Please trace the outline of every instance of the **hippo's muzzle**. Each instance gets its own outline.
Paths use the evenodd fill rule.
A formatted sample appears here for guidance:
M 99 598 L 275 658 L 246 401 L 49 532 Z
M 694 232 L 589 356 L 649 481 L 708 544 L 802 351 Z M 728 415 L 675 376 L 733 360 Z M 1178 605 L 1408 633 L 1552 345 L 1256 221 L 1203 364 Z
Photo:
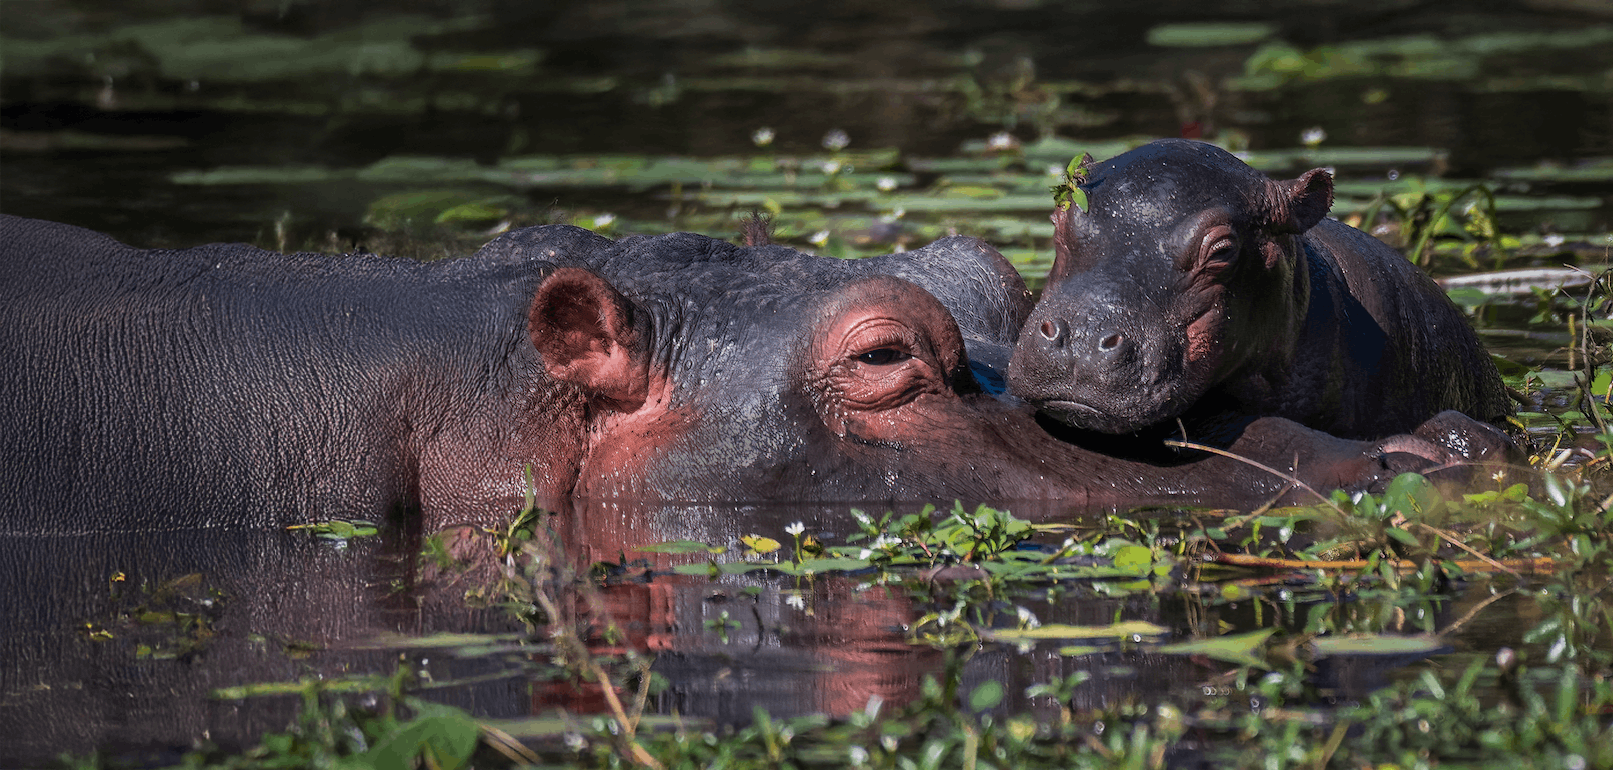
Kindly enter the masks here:
M 1109 433 L 1131 432 L 1139 425 L 1151 424 L 1174 417 L 1174 406 L 1185 402 L 1180 387 L 1181 343 L 1172 344 L 1160 318 L 1149 318 L 1129 304 L 1098 300 L 1075 303 L 1044 303 L 1034 311 L 1023 329 L 1009 367 L 1010 392 L 1053 418 L 1075 427 Z

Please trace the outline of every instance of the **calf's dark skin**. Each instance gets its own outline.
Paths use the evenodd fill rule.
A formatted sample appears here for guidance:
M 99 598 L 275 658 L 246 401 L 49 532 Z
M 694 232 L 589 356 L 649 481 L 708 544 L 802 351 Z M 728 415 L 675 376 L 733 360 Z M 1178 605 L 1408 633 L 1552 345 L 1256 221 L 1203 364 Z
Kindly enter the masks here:
M 1079 184 L 1087 203 L 1054 212 L 1056 258 L 1044 292 L 1021 333 L 1008 370 L 1009 390 L 1055 420 L 1088 432 L 1158 436 L 1188 432 L 1189 438 L 1230 434 L 1257 416 L 1281 416 L 1342 437 L 1369 439 L 1410 431 L 1445 410 L 1473 417 L 1469 425 L 1447 416 L 1444 433 L 1467 431 L 1478 443 L 1493 444 L 1497 437 L 1481 423 L 1502 424 L 1513 409 L 1496 369 L 1462 314 L 1433 282 L 1402 255 L 1366 234 L 1326 217 L 1332 201 L 1332 177 L 1320 168 L 1288 181 L 1271 180 L 1223 150 L 1198 141 L 1155 141 L 1094 166 Z

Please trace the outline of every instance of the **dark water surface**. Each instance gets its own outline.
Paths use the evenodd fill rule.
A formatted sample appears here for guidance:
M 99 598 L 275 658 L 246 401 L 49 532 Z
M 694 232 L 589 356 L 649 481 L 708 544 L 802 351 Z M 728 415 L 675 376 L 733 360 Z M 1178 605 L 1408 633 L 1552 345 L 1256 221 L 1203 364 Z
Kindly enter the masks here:
M 1222 140 L 1280 177 L 1322 164 L 1338 169 L 1341 216 L 1363 209 L 1381 186 L 1488 180 L 1503 194 L 1501 229 L 1521 239 L 1519 266 L 1606 262 L 1613 207 L 1613 9 L 1600 2 L 1128 2 L 638 2 L 126 2 L 14 0 L 0 4 L 0 212 L 80 224 L 144 247 L 244 240 L 274 249 L 371 250 L 420 256 L 466 253 L 500 228 L 565 220 L 620 234 L 691 228 L 726 238 L 749 209 L 775 208 L 786 243 L 849 256 L 921 244 L 949 230 L 988 238 L 1037 280 L 1050 257 L 1046 171 L 1078 147 L 1180 134 Z M 200 740 L 243 746 L 289 722 L 296 696 L 220 697 L 219 688 L 413 668 L 433 684 L 428 696 L 497 720 L 600 707 L 588 694 L 554 682 L 521 626 L 500 609 L 466 609 L 466 585 L 432 575 L 409 536 L 388 533 L 340 547 L 299 532 L 206 530 L 0 539 L 0 766 L 36 764 L 63 751 L 147 752 L 160 763 Z M 701 579 L 664 573 L 605 586 L 602 602 L 670 684 L 651 710 L 726 723 L 748 721 L 755 705 L 781 716 L 909 702 L 941 662 L 935 648 L 910 644 L 907 626 L 936 608 L 854 577 Z M 577 563 L 643 561 L 661 570 L 696 558 L 635 553 L 633 547 L 681 538 L 721 544 L 800 521 L 827 539 L 849 533 L 846 507 L 595 507 L 561 513 L 554 524 Z M 1193 660 L 1119 644 L 1077 656 L 988 644 L 965 665 L 964 684 L 1001 680 L 1020 709 L 1024 687 L 1082 668 L 1098 675 L 1077 706 L 1149 701 L 1225 685 Z M 1020 599 L 1044 623 L 1155 622 L 1180 639 L 1279 624 L 1298 626 L 1317 599 L 1205 603 L 1193 595 L 1075 593 L 1061 600 Z M 1489 603 L 1483 584 L 1398 609 L 1353 605 L 1365 630 L 1440 635 L 1447 668 L 1519 640 L 1522 598 Z M 1519 363 L 1563 362 L 1561 325 L 1532 327 L 1527 312 L 1496 312 L 1491 344 Z M 1413 658 L 1360 657 L 1323 667 L 1340 700 L 1360 696 Z M 408 201 L 424 192 L 489 210 L 458 220 Z M 444 632 L 488 634 L 486 644 L 398 642 Z M 1006 506 L 1041 520 L 1077 520 L 1085 513 Z M 984 149 L 1002 131 L 1016 150 Z
M 467 608 L 465 596 L 477 584 L 435 572 L 418 555 L 421 543 L 393 535 L 339 545 L 291 530 L 210 530 L 0 537 L 0 581 L 9 596 L 0 618 L 0 751 L 5 767 L 42 762 L 61 752 L 100 750 L 128 760 L 169 764 L 200 742 L 244 748 L 288 724 L 302 702 L 296 692 L 243 694 L 239 688 L 320 679 L 338 693 L 344 684 L 406 671 L 427 697 L 510 727 L 564 708 L 578 714 L 604 711 L 598 692 L 544 663 L 549 648 L 500 607 Z M 844 507 L 630 507 L 614 504 L 582 507 L 551 521 L 579 565 L 628 557 L 630 572 L 587 597 L 561 595 L 597 633 L 610 621 L 622 632 L 614 642 L 595 636 L 596 653 L 629 647 L 650 652 L 668 687 L 651 701 L 651 713 L 676 714 L 693 725 L 747 723 L 758 705 L 777 718 L 897 707 L 918 699 L 924 677 L 935 675 L 945 656 L 937 647 L 912 643 L 909 628 L 937 608 L 896 589 L 866 585 L 867 576 L 767 577 L 757 573 L 714 581 L 665 572 L 706 557 L 633 554 L 633 545 L 684 539 L 723 543 L 753 532 L 779 533 L 794 520 L 828 540 L 846 534 Z M 1094 674 L 1074 704 L 1078 709 L 1197 696 L 1228 683 L 1202 661 L 1122 640 L 1094 641 L 1089 651 L 991 644 L 969 658 L 962 671 L 963 692 L 988 679 L 1004 683 L 1010 696 L 1003 709 L 1024 710 L 1024 688 L 1081 670 Z M 1076 591 L 1053 601 L 1031 597 L 1016 600 L 1042 622 L 1103 627 L 1120 620 L 1152 622 L 1180 640 L 1278 624 L 1298 630 L 1319 599 L 1228 603 L 1209 595 Z M 1444 637 L 1411 655 L 1329 657 L 1316 675 L 1324 690 L 1345 701 L 1383 684 L 1395 668 L 1434 653 L 1473 652 L 1519 642 L 1516 627 L 1473 624 L 1464 616 L 1489 593 L 1480 590 L 1401 605 L 1399 621 L 1371 621 L 1396 607 L 1344 601 L 1362 629 Z M 1017 609 L 1009 609 L 996 623 L 1014 628 Z M 1489 617 L 1518 611 L 1502 604 Z M 1048 514 L 1079 522 L 1079 513 Z

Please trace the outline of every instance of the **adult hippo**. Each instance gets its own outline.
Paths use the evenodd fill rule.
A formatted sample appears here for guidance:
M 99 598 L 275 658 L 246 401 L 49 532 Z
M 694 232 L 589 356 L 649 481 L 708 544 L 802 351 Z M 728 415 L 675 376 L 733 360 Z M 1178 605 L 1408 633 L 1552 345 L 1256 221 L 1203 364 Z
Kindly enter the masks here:
M 1030 305 L 1018 276 L 999 254 L 977 240 L 953 237 L 907 254 L 857 261 L 815 257 L 777 246 L 747 248 L 688 233 L 612 241 L 565 225 L 533 228 L 501 237 L 470 258 L 431 263 L 368 256 L 280 255 L 241 245 L 212 245 L 183 250 L 139 250 L 75 226 L 0 217 L 0 467 L 0 531 L 73 531 L 207 525 L 263 526 L 334 517 L 403 518 L 429 527 L 503 521 L 519 505 L 529 467 L 540 503 L 556 507 L 568 497 L 703 501 L 1051 498 L 1094 503 L 1181 499 L 1252 503 L 1284 490 L 1287 482 L 1222 457 L 1165 468 L 1110 458 L 1049 438 L 1028 410 L 983 393 L 969 367 L 965 344 L 1008 346 Z M 1251 424 L 1233 450 L 1296 473 L 1314 486 L 1362 486 L 1451 455 L 1421 439 L 1404 435 L 1376 445 L 1335 439 L 1280 419 Z
M 1190 433 L 1223 429 L 1259 415 L 1277 415 L 1341 436 L 1366 439 L 1410 430 L 1442 410 L 1456 410 L 1486 422 L 1502 422 L 1512 409 L 1496 369 L 1462 314 L 1430 279 L 1391 247 L 1326 216 L 1333 199 L 1329 172 L 1318 168 L 1290 181 L 1272 181 L 1220 148 L 1194 141 L 1168 140 L 1149 143 L 1091 168 L 1073 180 L 1087 205 L 1066 205 L 1054 213 L 1056 257 L 1043 296 L 1023 329 L 1008 372 L 1010 391 L 1067 425 L 1111 434 L 1176 432 L 1180 418 Z

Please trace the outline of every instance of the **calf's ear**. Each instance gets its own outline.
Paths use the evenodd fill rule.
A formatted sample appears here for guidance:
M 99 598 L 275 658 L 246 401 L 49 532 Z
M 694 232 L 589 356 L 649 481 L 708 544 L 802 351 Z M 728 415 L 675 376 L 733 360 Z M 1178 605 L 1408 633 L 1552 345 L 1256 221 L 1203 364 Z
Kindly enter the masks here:
M 1050 285 L 1063 280 L 1076 271 L 1074 250 L 1076 245 L 1072 219 L 1075 208 L 1072 204 L 1069 208 L 1057 208 L 1050 217 L 1054 227 L 1054 261 L 1045 283 Z
M 1268 189 L 1272 206 L 1271 228 L 1275 233 L 1298 233 L 1308 230 L 1322 220 L 1330 209 L 1333 199 L 1333 182 L 1331 174 L 1325 169 L 1317 168 L 1309 171 L 1294 180 L 1270 182 Z
M 528 331 L 551 377 L 577 386 L 590 393 L 630 408 L 642 403 L 648 391 L 648 375 L 642 343 L 642 330 L 635 325 L 635 305 L 596 274 L 583 269 L 568 267 L 557 269 L 537 289 L 529 312 Z

